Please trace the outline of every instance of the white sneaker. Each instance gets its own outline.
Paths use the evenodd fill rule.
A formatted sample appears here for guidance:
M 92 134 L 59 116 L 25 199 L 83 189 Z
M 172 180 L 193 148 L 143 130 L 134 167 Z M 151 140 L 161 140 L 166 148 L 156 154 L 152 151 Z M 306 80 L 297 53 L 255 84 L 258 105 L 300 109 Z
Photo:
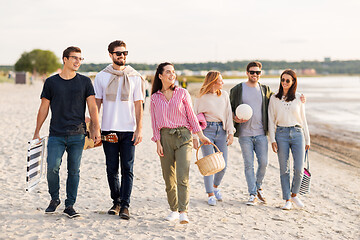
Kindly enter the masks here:
M 291 201 L 299 208 L 303 208 L 304 206 L 304 205 L 300 199 L 296 196 L 295 197 L 291 197 Z
M 222 201 L 222 195 L 219 188 L 218 190 L 217 188 L 215 189 L 214 187 L 214 194 L 217 200 L 218 201 Z
M 183 212 L 185 213 L 181 213 L 179 217 L 180 223 L 181 224 L 185 224 L 189 223 L 189 220 L 187 216 L 187 213 Z
M 246 204 L 250 206 L 256 205 L 255 204 L 257 200 L 256 196 L 254 195 L 250 195 L 250 197 L 247 203 Z
M 285 205 L 281 208 L 284 210 L 290 210 L 292 207 L 292 202 L 290 201 L 286 201 Z
M 216 201 L 215 196 L 210 196 L 208 199 L 208 204 L 211 206 L 215 206 L 216 205 Z
M 165 218 L 167 221 L 173 221 L 179 219 L 179 212 L 174 212 L 176 211 L 172 212 Z

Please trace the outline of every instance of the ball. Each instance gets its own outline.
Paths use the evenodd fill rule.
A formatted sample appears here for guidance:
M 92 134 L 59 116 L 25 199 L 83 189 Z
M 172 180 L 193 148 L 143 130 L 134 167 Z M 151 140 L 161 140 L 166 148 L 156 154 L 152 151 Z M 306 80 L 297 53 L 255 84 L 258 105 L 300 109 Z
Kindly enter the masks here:
M 253 112 L 251 107 L 247 104 L 242 104 L 237 107 L 235 112 L 237 117 L 240 119 L 249 120 L 252 116 Z

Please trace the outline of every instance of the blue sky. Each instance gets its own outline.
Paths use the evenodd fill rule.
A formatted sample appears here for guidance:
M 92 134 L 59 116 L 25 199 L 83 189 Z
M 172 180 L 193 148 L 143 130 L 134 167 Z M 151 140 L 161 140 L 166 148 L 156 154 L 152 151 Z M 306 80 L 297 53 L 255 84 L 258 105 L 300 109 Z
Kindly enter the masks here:
M 163 61 L 180 62 L 196 62 L 264 59 L 269 60 L 321 60 L 325 57 L 330 57 L 334 60 L 360 59 L 360 35 L 359 31 L 360 15 L 360 1 L 356 0 L 335 1 L 331 0 L 304 0 L 300 1 L 270 0 L 247 1 L 237 0 L 191 0 L 173 1 L 148 0 L 116 1 L 104 0 L 100 1 L 72 0 L 57 1 L 51 0 L 1 0 L 0 27 L 0 65 L 13 65 L 24 51 L 30 51 L 36 48 L 51 50 L 60 58 L 64 49 L 72 45 L 80 47 L 86 63 L 104 63 L 110 61 L 107 52 L 107 45 L 112 41 L 118 39 L 126 41 L 129 51 L 128 62 L 147 63 L 159 63 Z

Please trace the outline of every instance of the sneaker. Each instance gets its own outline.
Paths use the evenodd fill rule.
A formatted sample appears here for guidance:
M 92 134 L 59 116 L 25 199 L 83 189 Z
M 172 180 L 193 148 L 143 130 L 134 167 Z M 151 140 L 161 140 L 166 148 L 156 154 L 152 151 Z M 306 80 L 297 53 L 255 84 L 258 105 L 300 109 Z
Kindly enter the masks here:
M 187 216 L 187 213 L 183 212 L 185 213 L 180 213 L 179 217 L 180 223 L 181 224 L 185 224 L 189 223 L 189 220 Z
M 179 219 L 179 212 L 175 211 L 174 212 L 172 211 L 165 219 L 168 221 L 173 221 Z
M 215 196 L 218 201 L 222 201 L 222 195 L 220 191 L 220 189 L 216 189 L 216 191 L 214 188 L 214 194 Z
M 54 200 L 51 200 L 49 205 L 45 211 L 46 214 L 50 214 L 55 212 L 58 206 L 60 205 L 61 201 L 58 199 Z
M 257 192 L 257 197 L 261 202 L 265 204 L 266 202 L 266 198 L 265 200 L 264 194 L 262 189 L 258 189 Z
M 215 196 L 210 196 L 208 199 L 208 204 L 211 206 L 215 206 L 216 204 L 216 200 Z
M 129 220 L 130 218 L 130 216 L 128 208 L 124 207 L 121 207 L 119 215 L 121 219 Z
M 108 214 L 113 215 L 119 215 L 120 209 L 120 205 L 116 204 L 115 204 L 108 210 Z
M 70 218 L 73 218 L 78 217 L 81 215 L 74 210 L 73 206 L 68 206 L 68 208 L 67 206 L 63 212 L 64 214 Z
M 296 196 L 295 197 L 291 197 L 291 202 L 292 202 L 299 208 L 303 208 L 304 206 L 304 205 L 300 199 Z
M 250 195 L 250 197 L 247 203 L 246 204 L 250 206 L 256 205 L 255 204 L 257 200 L 256 196 L 254 195 Z
M 281 208 L 284 210 L 290 210 L 292 207 L 292 203 L 289 199 L 288 201 L 286 201 L 285 205 Z

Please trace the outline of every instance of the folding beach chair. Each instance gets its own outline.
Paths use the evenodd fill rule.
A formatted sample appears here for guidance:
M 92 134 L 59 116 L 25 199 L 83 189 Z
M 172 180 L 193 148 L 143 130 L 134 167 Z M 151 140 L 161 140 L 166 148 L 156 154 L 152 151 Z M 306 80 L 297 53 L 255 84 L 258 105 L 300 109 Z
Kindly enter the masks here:
M 43 158 L 44 160 L 46 140 L 47 138 L 48 137 L 44 137 L 39 140 L 38 139 L 32 140 L 29 143 L 28 153 L 27 156 L 27 167 L 26 182 L 27 184 L 26 191 L 30 191 L 29 192 L 35 188 L 37 184 L 41 181 L 42 176 L 44 175 L 45 167 L 43 167 L 44 163 Z

